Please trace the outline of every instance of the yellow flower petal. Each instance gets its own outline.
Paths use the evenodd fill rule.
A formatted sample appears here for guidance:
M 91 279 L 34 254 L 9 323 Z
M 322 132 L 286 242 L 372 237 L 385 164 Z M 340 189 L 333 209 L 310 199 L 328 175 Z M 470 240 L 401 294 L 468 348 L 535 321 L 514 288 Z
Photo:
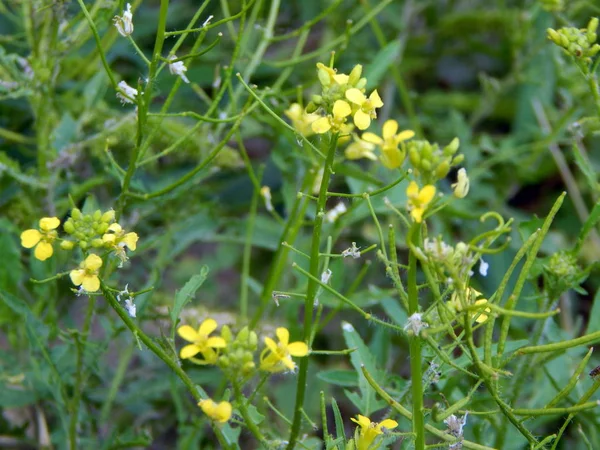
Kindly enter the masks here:
M 48 231 L 56 229 L 60 224 L 60 220 L 58 218 L 54 217 L 46 217 L 41 219 L 40 219 L 39 223 L 40 229 L 44 231 Z
M 291 371 L 295 370 L 296 366 L 292 359 L 289 357 L 285 357 L 280 360 L 280 361 L 287 369 Z
M 119 224 L 115 222 L 108 227 L 108 230 L 118 234 L 122 232 L 122 228 Z
M 215 415 L 215 420 L 221 423 L 227 422 L 230 418 L 232 414 L 232 406 L 229 402 L 220 402 L 217 406 L 214 411 Z
M 97 255 L 95 254 L 91 254 L 85 259 L 84 263 L 84 267 L 89 271 L 96 271 L 102 266 L 103 262 L 101 258 Z
M 130 250 L 135 251 L 137 246 L 138 237 L 137 233 L 133 232 L 132 232 L 125 234 L 125 235 L 122 240 L 122 241 Z
M 359 89 L 355 88 L 350 88 L 352 89 L 348 89 L 345 93 L 345 97 L 350 101 L 355 104 L 360 106 L 361 105 L 367 100 L 365 96 Z
M 333 78 L 336 83 L 340 85 L 342 85 L 347 84 L 349 80 L 349 76 L 345 74 L 335 74 Z
M 278 338 L 281 345 L 285 347 L 288 345 L 289 339 L 289 332 L 286 328 L 280 327 L 276 329 L 276 335 Z
M 178 335 L 188 342 L 194 342 L 199 339 L 199 335 L 195 329 L 188 325 L 184 325 L 180 327 L 177 330 Z
M 419 189 L 417 184 L 415 181 L 411 181 L 408 186 L 406 191 L 407 197 L 412 198 L 410 197 L 414 197 L 419 194 Z
M 102 238 L 103 242 L 110 244 L 114 244 L 116 240 L 116 235 L 113 233 L 105 233 Z
M 353 418 L 350 419 L 361 426 L 361 428 L 369 428 L 371 424 L 371 420 L 368 417 L 358 414 L 358 420 L 357 420 Z
M 334 118 L 344 118 L 350 115 L 352 111 L 350 105 L 346 102 L 342 100 L 337 100 L 334 104 L 333 108 L 333 112 Z
M 195 344 L 191 344 L 183 347 L 180 352 L 180 358 L 182 359 L 186 359 L 190 358 L 194 356 L 200 352 L 200 348 L 196 345 Z
M 198 332 L 198 334 L 203 336 L 207 336 L 211 333 L 216 329 L 218 325 L 216 321 L 214 319 L 209 318 L 205 320 L 204 320 L 200 326 Z
M 398 129 L 398 125 L 397 121 L 393 120 L 387 120 L 384 124 L 383 126 L 382 133 L 384 139 L 386 140 L 391 138 L 395 136 Z
M 208 347 L 215 348 L 224 348 L 228 345 L 224 338 L 220 337 L 211 337 L 207 339 L 206 344 Z
M 21 245 L 26 248 L 31 248 L 38 244 L 42 236 L 40 232 L 34 229 L 30 229 L 22 232 L 20 236 L 21 241 Z
M 35 249 L 34 254 L 34 255 L 38 260 L 43 261 L 51 257 L 53 253 L 53 248 L 51 244 L 43 241 L 39 242 Z
M 69 275 L 71 280 L 75 286 L 79 286 L 82 284 L 84 276 L 85 276 L 85 271 L 81 269 L 75 269 L 77 270 L 72 270 Z
M 322 134 L 325 133 L 331 129 L 331 125 L 328 117 L 322 117 L 314 121 L 311 125 L 311 127 L 314 132 L 318 134 Z
M 411 138 L 415 135 L 414 131 L 410 130 L 404 130 L 397 135 L 395 139 L 397 144 L 398 143 L 407 140 Z
M 422 222 L 422 217 L 425 210 L 424 208 L 415 208 L 411 210 L 411 215 L 415 221 L 415 222 L 420 223 Z
M 361 110 L 359 110 L 355 113 L 354 118 L 354 122 L 357 127 L 361 130 L 365 130 L 366 129 L 370 126 L 371 120 L 371 119 L 370 115 L 366 113 Z
M 265 344 L 269 350 L 273 353 L 276 353 L 278 349 L 277 344 L 269 337 L 265 337 L 264 340 Z
M 395 421 L 390 419 L 386 419 L 379 423 L 379 427 L 384 427 L 387 429 L 392 429 L 397 427 L 398 425 L 399 424 Z
M 382 145 L 384 142 L 382 138 L 373 133 L 369 132 L 366 132 L 361 135 L 362 140 L 378 145 Z
M 383 148 L 380 159 L 382 163 L 385 167 L 389 169 L 393 169 L 397 168 L 401 166 L 403 162 L 402 151 L 401 153 L 399 149 L 395 148 L 387 149 L 389 148 Z
M 100 281 L 97 275 L 92 275 L 86 274 L 83 278 L 82 284 L 81 284 L 85 291 L 89 292 L 93 292 L 97 291 L 100 287 Z
M 383 106 L 383 103 L 376 89 L 371 93 L 369 97 L 369 101 L 370 101 L 373 108 L 379 108 Z
M 431 185 L 425 185 L 420 191 L 418 195 L 418 198 L 421 203 L 426 205 L 427 204 L 431 202 L 435 195 L 436 191 L 436 190 L 435 186 Z
M 307 355 L 308 353 L 308 347 L 306 343 L 298 341 L 299 342 L 294 342 L 289 344 L 287 347 L 288 350 L 290 355 L 298 357 L 302 357 Z

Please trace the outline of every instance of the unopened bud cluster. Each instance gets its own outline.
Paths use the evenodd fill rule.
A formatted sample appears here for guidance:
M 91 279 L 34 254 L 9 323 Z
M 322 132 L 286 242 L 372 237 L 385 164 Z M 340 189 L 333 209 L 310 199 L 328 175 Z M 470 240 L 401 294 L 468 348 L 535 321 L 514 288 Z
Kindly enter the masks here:
M 551 28 L 547 30 L 548 38 L 557 45 L 564 49 L 566 53 L 587 64 L 591 63 L 591 59 L 600 51 L 600 44 L 596 43 L 597 38 L 598 18 L 592 18 L 589 22 L 586 28 L 579 29 L 572 27 L 565 27 L 555 30 Z
M 322 87 L 322 93 L 319 95 L 313 95 L 311 100 L 306 108 L 306 113 L 313 113 L 322 108 L 330 113 L 336 100 L 346 100 L 345 93 L 348 89 L 355 88 L 364 92 L 367 82 L 366 78 L 362 77 L 362 65 L 356 65 L 348 75 L 342 73 L 338 74 L 336 69 L 328 67 L 321 63 L 317 63 L 317 70 L 318 78 Z
M 72 249 L 76 245 L 85 250 L 90 247 L 97 248 L 103 247 L 105 243 L 101 238 L 108 230 L 115 217 L 114 209 L 103 213 L 99 209 L 91 214 L 83 214 L 79 209 L 75 208 L 71 211 L 71 216 L 64 224 L 64 230 L 75 240 L 64 240 L 61 244 L 61 248 L 68 250 Z
M 237 336 L 233 336 L 232 332 L 228 326 L 222 326 L 221 335 L 227 344 L 223 350 L 217 361 L 217 365 L 224 371 L 228 373 L 230 377 L 247 376 L 253 372 L 256 366 L 254 360 L 254 355 L 258 346 L 258 339 L 257 335 L 254 331 L 250 331 L 248 327 L 245 327 L 238 332 Z
M 425 181 L 429 183 L 445 178 L 448 174 L 451 168 L 460 164 L 464 159 L 464 155 L 457 155 L 459 144 L 459 138 L 454 138 L 448 145 L 441 149 L 438 144 L 422 140 L 412 140 L 407 143 L 408 153 L 410 161 L 415 171 L 422 176 Z

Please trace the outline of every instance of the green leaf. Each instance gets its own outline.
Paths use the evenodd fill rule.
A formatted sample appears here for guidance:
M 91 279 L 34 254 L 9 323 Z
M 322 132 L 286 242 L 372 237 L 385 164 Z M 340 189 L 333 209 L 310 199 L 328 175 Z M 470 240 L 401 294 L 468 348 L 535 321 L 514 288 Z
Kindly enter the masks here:
M 576 144 L 572 144 L 572 149 L 575 161 L 576 164 L 581 171 L 585 177 L 588 184 L 590 188 L 593 192 L 597 192 L 600 190 L 600 186 L 597 180 L 597 176 L 595 171 L 589 160 L 584 157 Z
M 594 228 L 600 219 L 600 201 L 594 207 L 591 212 L 589 216 L 580 231 L 575 249 L 578 252 L 584 242 L 586 237 L 590 231 Z
M 23 277 L 23 267 L 21 263 L 19 246 L 15 237 L 16 229 L 7 219 L 0 219 L 0 247 L 4 256 L 0 260 L 0 288 L 5 290 L 13 294 L 17 294 L 17 288 Z M 0 322 L 2 322 L 1 317 Z
M 5 408 L 14 408 L 23 407 L 32 404 L 37 400 L 33 392 L 25 390 L 10 388 L 7 386 L 2 386 L 0 389 L 0 407 Z
M 182 310 L 192 299 L 196 292 L 202 285 L 206 279 L 209 270 L 207 266 L 203 266 L 201 269 L 200 274 L 192 276 L 182 289 L 176 293 L 174 304 L 170 314 L 173 331 L 179 316 Z
M 330 384 L 335 385 L 347 387 L 354 387 L 358 386 L 358 381 L 357 372 L 350 370 L 324 370 L 317 373 L 317 378 L 318 378 Z
M 591 311 L 589 315 L 589 320 L 586 332 L 585 334 L 589 334 L 595 332 L 600 331 L 600 289 L 598 289 L 595 295 Z
M 400 53 L 401 47 L 401 43 L 399 40 L 395 40 L 380 50 L 370 64 L 365 68 L 364 75 L 367 79 L 368 86 L 369 90 L 377 86 L 388 71 L 389 65 L 397 63 L 397 59 Z
M 364 366 L 378 384 L 385 385 L 384 373 L 379 371 L 370 351 L 354 328 L 350 323 L 344 322 L 342 326 L 345 340 L 348 348 L 356 348 L 357 350 L 350 355 L 352 365 L 358 375 L 360 396 L 356 392 L 345 391 L 346 395 L 361 412 L 361 414 L 368 416 L 372 413 L 386 406 L 386 402 L 376 399 L 376 393 L 371 387 L 362 373 L 361 367 Z
M 346 444 L 345 430 L 344 423 L 339 407 L 335 399 L 332 397 L 331 404 L 334 416 L 335 425 L 336 433 L 336 439 L 343 439 L 344 444 L 341 448 L 345 448 Z

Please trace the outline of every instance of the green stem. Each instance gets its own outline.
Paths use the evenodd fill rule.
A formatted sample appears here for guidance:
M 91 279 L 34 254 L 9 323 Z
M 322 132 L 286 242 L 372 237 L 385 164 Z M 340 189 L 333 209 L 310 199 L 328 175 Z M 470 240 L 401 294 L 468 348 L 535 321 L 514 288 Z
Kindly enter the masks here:
M 599 116 L 600 118 L 600 92 L 598 84 L 598 79 L 594 73 L 590 73 L 587 77 L 589 87 L 593 97 L 594 101 Z
M 117 204 L 116 213 L 116 220 L 118 221 L 123 211 L 129 191 L 129 187 L 137 166 L 138 157 L 142 146 L 143 134 L 147 119 L 148 111 L 152 98 L 152 88 L 156 75 L 157 68 L 161 58 L 161 54 L 164 42 L 169 0 L 161 0 L 159 14 L 155 44 L 149 69 L 148 80 L 145 87 L 144 96 L 142 100 L 141 93 L 138 98 L 138 106 L 139 110 L 138 121 L 138 131 L 135 148 L 131 154 L 127 171 L 124 177 L 120 196 Z
M 316 279 L 319 275 L 319 259 L 321 232 L 323 223 L 325 206 L 327 198 L 327 192 L 332 172 L 332 167 L 337 146 L 338 133 L 331 135 L 322 179 L 319 194 L 312 238 L 309 272 Z M 300 364 L 298 376 L 296 396 L 293 421 L 289 441 L 287 448 L 292 450 L 295 446 L 300 430 L 302 414 L 308 369 L 309 358 L 302 358 Z M 314 278 L 309 278 L 305 303 L 304 329 L 303 338 L 306 343 L 310 339 L 313 323 L 313 310 L 314 300 L 319 286 Z
M 261 432 L 257 425 L 253 422 L 250 414 L 247 407 L 246 403 L 246 399 L 237 381 L 232 380 L 232 384 L 233 386 L 238 408 L 243 418 L 248 429 L 261 444 L 266 448 L 270 448 L 270 446 L 266 439 Z
M 413 411 L 413 431 L 415 438 L 415 450 L 425 450 L 424 427 L 424 415 L 422 373 L 421 338 L 416 334 L 409 337 L 410 362 Z M 417 280 L 417 259 L 415 253 L 411 250 L 409 253 L 409 262 L 407 288 L 408 290 L 408 311 L 409 317 L 419 311 Z M 407 244 L 416 242 L 420 235 L 420 225 L 415 222 L 407 236 Z
M 74 390 L 74 394 L 71 406 L 71 412 L 69 431 L 69 444 L 71 450 L 77 449 L 77 430 L 79 410 L 84 382 L 84 368 L 85 348 L 95 308 L 96 300 L 96 296 L 90 296 L 88 300 L 88 306 L 84 322 L 81 333 L 81 340 L 78 335 L 75 337 L 76 347 L 76 380 Z

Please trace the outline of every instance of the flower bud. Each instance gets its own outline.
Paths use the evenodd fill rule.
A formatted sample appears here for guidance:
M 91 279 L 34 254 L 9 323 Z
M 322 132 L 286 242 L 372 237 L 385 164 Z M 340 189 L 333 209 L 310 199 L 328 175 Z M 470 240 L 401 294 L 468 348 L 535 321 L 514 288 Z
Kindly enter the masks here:
M 84 240 L 80 240 L 82 241 L 79 241 L 79 244 L 80 248 L 84 250 L 88 248 L 88 242 Z
M 445 178 L 448 174 L 450 170 L 450 165 L 449 161 L 445 160 L 444 160 L 436 167 L 435 172 L 435 176 L 439 179 Z
M 72 250 L 74 247 L 75 243 L 72 241 L 67 240 L 63 240 L 60 245 L 61 248 L 65 250 Z
M 63 227 L 66 233 L 71 234 L 73 234 L 75 230 L 75 227 L 72 220 L 70 219 L 69 219 L 64 223 Z
M 82 215 L 81 211 L 78 209 L 77 208 L 73 208 L 71 212 L 71 217 L 76 220 L 77 220 L 81 219 Z
M 448 155 L 452 155 L 456 153 L 459 147 L 460 143 L 459 139 L 460 138 L 456 137 L 444 148 L 444 154 Z
M 349 76 L 348 84 L 352 86 L 356 86 L 359 82 L 361 78 L 362 72 L 362 65 L 358 64 L 356 65 L 355 65 L 351 72 Z
M 97 239 L 93 239 L 91 242 L 92 247 L 97 248 L 103 247 L 104 246 L 104 242 L 102 239 L 96 238 Z
M 115 211 L 111 209 L 103 214 L 101 218 L 101 221 L 104 222 L 109 223 L 115 220 Z

